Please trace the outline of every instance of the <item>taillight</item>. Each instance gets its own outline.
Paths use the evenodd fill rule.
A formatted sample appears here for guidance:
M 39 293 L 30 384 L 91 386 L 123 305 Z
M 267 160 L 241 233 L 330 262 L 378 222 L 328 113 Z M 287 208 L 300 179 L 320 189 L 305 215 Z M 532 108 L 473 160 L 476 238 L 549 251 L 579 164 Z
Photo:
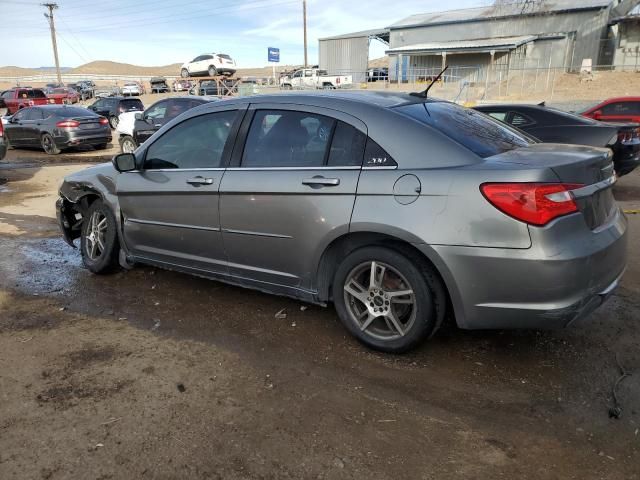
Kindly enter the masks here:
M 4 129 L 3 124 L 0 118 L 0 138 L 2 138 L 4 133 Z
M 500 211 L 516 219 L 535 226 L 542 226 L 559 217 L 576 212 L 578 209 L 571 191 L 584 186 L 580 184 L 551 183 L 486 183 L 481 185 L 480 190 L 487 200 Z
M 339 84 L 340 84 L 340 77 L 337 77 L 336 79 L 336 83 Z
M 56 123 L 56 127 L 61 128 L 75 128 L 79 126 L 81 124 L 77 121 L 73 120 L 64 120 Z
M 102 125 L 107 125 L 109 122 L 107 118 L 102 117 L 102 118 L 99 119 L 99 123 Z
M 635 128 L 630 130 L 619 131 L 617 137 L 619 142 L 623 144 L 627 144 L 632 143 L 636 140 L 640 138 L 640 134 L 638 128 Z

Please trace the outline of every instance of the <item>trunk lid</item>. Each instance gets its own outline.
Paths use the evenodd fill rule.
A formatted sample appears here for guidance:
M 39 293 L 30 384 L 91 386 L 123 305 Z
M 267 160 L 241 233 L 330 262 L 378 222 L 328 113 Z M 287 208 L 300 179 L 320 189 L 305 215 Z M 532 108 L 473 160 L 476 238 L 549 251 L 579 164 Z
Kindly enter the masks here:
M 557 177 L 560 183 L 575 184 L 581 184 L 584 186 L 572 190 L 573 197 L 588 226 L 593 230 L 605 224 L 615 214 L 617 206 L 611 190 L 616 178 L 612 161 L 612 153 L 610 149 L 582 146 L 538 143 L 524 148 L 515 149 L 495 156 L 491 160 L 525 165 L 532 167 L 549 168 Z

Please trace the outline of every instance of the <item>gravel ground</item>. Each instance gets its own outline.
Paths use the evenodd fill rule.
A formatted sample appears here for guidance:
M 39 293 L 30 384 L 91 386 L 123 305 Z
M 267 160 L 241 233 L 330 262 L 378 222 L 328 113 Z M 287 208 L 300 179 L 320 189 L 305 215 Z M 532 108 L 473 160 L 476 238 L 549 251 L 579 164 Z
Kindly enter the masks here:
M 0 313 L 0 479 L 53 479 L 204 478 L 219 479 L 274 478 L 571 479 L 640 479 L 640 254 L 640 215 L 630 214 L 630 266 L 617 293 L 581 327 L 551 332 L 524 331 L 462 331 L 448 325 L 418 351 L 400 357 L 370 353 L 346 334 L 332 309 L 325 309 L 181 274 L 144 267 L 108 276 L 93 276 L 81 266 L 79 253 L 62 242 L 55 226 L 53 203 L 61 177 L 79 165 L 0 170 Z M 614 192 L 626 210 L 640 208 L 640 172 L 621 179 Z M 621 382 L 617 391 L 622 413 L 619 419 L 609 418 L 613 386 L 620 375 L 620 365 L 633 374 Z M 282 320 L 273 316 L 283 308 L 288 316 Z

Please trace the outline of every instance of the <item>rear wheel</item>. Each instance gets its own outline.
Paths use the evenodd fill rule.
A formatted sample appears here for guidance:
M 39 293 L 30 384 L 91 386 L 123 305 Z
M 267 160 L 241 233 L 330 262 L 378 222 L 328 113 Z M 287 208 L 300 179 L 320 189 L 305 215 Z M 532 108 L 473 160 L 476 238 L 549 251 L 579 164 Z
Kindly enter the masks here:
M 85 215 L 82 227 L 81 244 L 81 253 L 84 265 L 92 272 L 98 274 L 108 273 L 114 270 L 118 265 L 119 247 L 116 229 L 116 221 L 111 209 L 104 204 L 101 200 L 95 200 L 88 209 Z
M 120 144 L 122 153 L 133 153 L 134 151 L 137 147 L 137 145 L 135 141 L 131 136 L 127 135 L 120 138 Z
M 434 333 L 443 317 L 445 300 L 444 290 L 438 277 L 432 268 L 418 259 L 411 258 L 391 249 L 377 246 L 359 249 L 349 255 L 337 269 L 333 284 L 333 298 L 338 315 L 345 326 L 359 341 L 371 348 L 390 353 L 400 353 L 410 350 Z
M 56 146 L 54 138 L 48 133 L 44 133 L 41 138 L 41 145 L 46 154 L 55 155 L 59 154 L 62 151 Z
M 181 77 L 184 78 L 188 78 L 189 76 L 189 71 L 185 68 L 184 67 L 181 71 Z
M 117 116 L 110 116 L 109 119 L 109 123 L 111 127 L 111 128 L 115 130 L 117 128 L 119 121 L 119 120 Z
M 216 67 L 212 66 L 209 66 L 208 71 L 208 75 L 212 77 L 215 76 L 219 75 L 218 74 Z

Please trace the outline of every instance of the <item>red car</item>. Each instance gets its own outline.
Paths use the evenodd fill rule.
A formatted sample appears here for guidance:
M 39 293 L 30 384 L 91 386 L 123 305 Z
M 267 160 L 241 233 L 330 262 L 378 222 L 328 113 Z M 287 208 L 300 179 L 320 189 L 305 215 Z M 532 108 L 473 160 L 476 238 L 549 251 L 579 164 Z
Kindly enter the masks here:
M 79 101 L 79 97 L 78 93 L 75 89 L 66 87 L 60 87 L 56 88 L 52 88 L 47 91 L 47 97 L 51 103 L 60 104 L 74 104 Z
M 5 91 L 1 95 L 9 114 L 12 115 L 19 110 L 26 107 L 41 105 L 45 105 L 49 103 L 49 101 L 44 91 L 40 89 L 26 88 L 18 87 Z
M 582 112 L 580 115 L 601 121 L 619 123 L 640 123 L 640 97 L 620 97 L 608 99 Z

